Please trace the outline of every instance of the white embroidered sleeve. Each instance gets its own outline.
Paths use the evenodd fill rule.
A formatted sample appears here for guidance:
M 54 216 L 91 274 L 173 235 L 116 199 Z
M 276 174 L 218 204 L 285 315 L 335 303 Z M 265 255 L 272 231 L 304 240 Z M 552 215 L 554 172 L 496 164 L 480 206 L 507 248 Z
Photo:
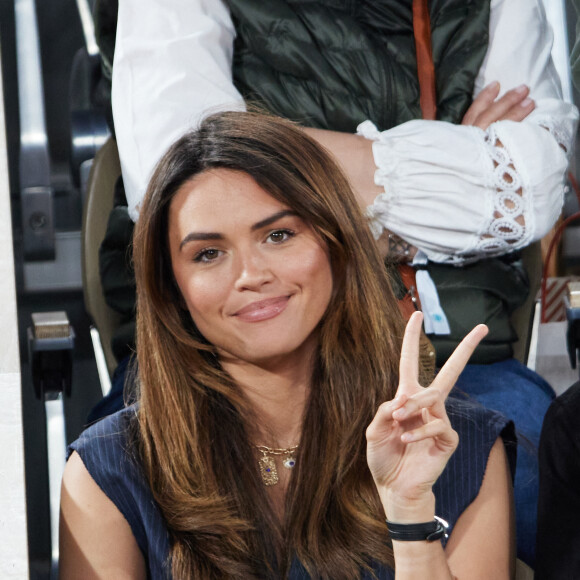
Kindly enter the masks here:
M 559 80 L 550 56 L 552 36 L 539 0 L 491 0 L 490 47 L 476 81 L 474 96 L 491 81 L 498 80 L 504 90 L 527 83 L 537 108 L 522 122 L 500 121 L 491 125 L 485 132 L 475 127 L 453 125 L 436 121 L 412 121 L 380 134 L 369 121 L 359 126 L 359 133 L 374 141 L 373 150 L 377 169 L 374 181 L 386 189 L 368 209 L 373 232 L 376 238 L 387 228 L 425 252 L 432 261 L 458 264 L 507 253 L 526 246 L 546 234 L 556 220 L 562 207 L 566 170 L 578 119 L 576 107 L 562 100 Z
M 244 108 L 243 99 L 233 85 L 231 68 L 235 30 L 227 8 L 222 0 L 120 0 L 119 5 L 116 44 L 113 72 L 112 103 L 116 133 L 130 215 L 135 220 L 151 174 L 156 164 L 172 143 L 189 129 L 196 126 L 203 114 L 219 110 Z
M 501 255 L 525 246 L 546 234 L 560 213 L 564 188 L 563 179 L 568 162 L 566 154 L 546 130 L 531 124 L 507 122 L 495 123 L 485 132 L 478 128 L 439 122 L 412 121 L 389 131 L 372 133 L 372 124 L 367 122 L 359 127 L 360 133 L 374 140 L 373 153 L 378 166 L 374 181 L 386 189 L 368 209 L 374 235 L 378 238 L 384 228 L 398 235 L 425 252 L 432 261 L 459 264 L 488 256 Z M 521 142 L 527 144 L 523 151 L 520 146 Z

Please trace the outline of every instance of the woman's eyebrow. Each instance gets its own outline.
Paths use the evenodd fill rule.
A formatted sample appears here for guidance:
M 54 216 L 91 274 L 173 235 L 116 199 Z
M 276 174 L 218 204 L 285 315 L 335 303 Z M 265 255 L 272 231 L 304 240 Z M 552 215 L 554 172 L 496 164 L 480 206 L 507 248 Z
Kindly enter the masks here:
M 180 251 L 188 243 L 193 241 L 218 240 L 223 240 L 224 236 L 220 233 L 206 232 L 191 232 L 184 237 L 179 246 Z M 297 216 L 296 212 L 289 210 L 283 210 L 256 223 L 251 226 L 251 231 L 255 231 L 268 226 L 282 218 L 288 216 Z
M 224 235 L 217 233 L 202 233 L 190 232 L 181 242 L 179 248 L 180 252 L 184 245 L 190 242 L 194 241 L 205 240 L 219 240 L 224 239 Z
M 284 217 L 289 216 L 297 216 L 297 213 L 291 210 L 283 210 L 278 212 L 267 218 L 258 222 L 251 226 L 251 231 L 255 231 L 265 227 L 271 224 Z

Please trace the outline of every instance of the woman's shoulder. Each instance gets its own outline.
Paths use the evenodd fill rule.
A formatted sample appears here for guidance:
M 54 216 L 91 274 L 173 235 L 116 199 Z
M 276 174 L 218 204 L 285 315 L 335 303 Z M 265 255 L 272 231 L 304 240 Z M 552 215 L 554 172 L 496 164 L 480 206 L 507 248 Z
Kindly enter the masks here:
M 104 436 L 111 437 L 122 436 L 124 432 L 133 422 L 137 420 L 138 406 L 135 404 L 124 408 L 92 423 L 85 428 L 81 433 L 77 441 L 85 442 L 96 436 L 99 437 Z
M 136 406 L 129 406 L 96 422 L 83 431 L 77 440 L 68 447 L 68 456 L 74 451 L 77 452 L 91 476 L 109 498 L 118 504 L 119 498 L 132 497 L 137 502 L 141 496 L 151 494 L 141 466 L 138 444 L 137 411 Z
M 109 498 L 115 502 L 115 495 L 128 488 L 132 493 L 141 486 L 143 478 L 139 464 L 137 448 L 132 433 L 137 417 L 135 407 L 127 407 L 92 424 L 81 433 L 78 439 L 68 446 L 68 457 L 75 451 L 80 457 L 90 475 Z
M 134 449 L 136 441 L 135 437 L 137 422 L 137 409 L 134 405 L 123 409 L 98 421 L 87 427 L 73 443 L 68 447 L 68 456 L 75 450 L 86 463 L 85 458 L 98 461 L 100 466 L 116 460 L 118 455 L 134 455 Z
M 68 449 L 68 455 L 77 452 L 89 474 L 105 494 L 114 504 L 128 522 L 138 545 L 152 569 L 162 568 L 168 549 L 167 531 L 143 470 L 138 448 L 137 409 L 134 405 L 110 415 L 88 427 Z

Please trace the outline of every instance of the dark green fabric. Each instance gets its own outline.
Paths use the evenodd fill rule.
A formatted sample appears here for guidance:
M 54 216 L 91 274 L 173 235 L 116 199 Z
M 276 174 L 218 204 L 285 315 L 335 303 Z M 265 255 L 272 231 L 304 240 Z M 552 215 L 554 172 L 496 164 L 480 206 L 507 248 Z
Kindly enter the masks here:
M 358 124 L 370 118 L 382 131 L 421 116 L 412 14 L 412 0 L 268 0 L 227 0 L 238 35 L 235 43 L 233 72 L 235 84 L 245 98 L 262 104 L 272 112 L 309 126 L 353 133 Z M 430 0 L 433 56 L 436 71 L 438 119 L 458 123 L 471 103 L 474 82 L 487 50 L 489 21 L 489 0 Z
M 429 335 L 430 340 L 436 350 L 436 366 L 441 367 L 465 335 L 478 324 L 485 323 L 489 328 L 489 333 L 480 344 L 470 359 L 471 364 L 487 364 L 504 360 L 511 357 L 513 353 L 511 344 L 518 338 L 510 322 L 510 315 L 525 302 L 529 289 L 529 283 L 527 275 L 520 260 L 508 259 L 483 260 L 461 268 L 456 268 L 429 262 L 428 270 L 437 287 L 441 305 L 447 316 L 451 331 L 449 335 Z M 396 264 L 387 263 L 387 266 L 395 296 L 401 300 L 408 291 L 402 281 Z
M 350 132 L 364 119 L 371 119 L 383 130 L 420 116 L 411 10 L 412 0 L 322 0 L 316 1 L 292 0 L 227 0 L 238 34 L 235 49 L 234 73 L 236 85 L 247 98 L 253 98 L 263 103 L 274 112 L 312 126 Z M 488 43 L 489 0 L 430 0 L 433 57 L 436 70 L 438 119 L 458 123 L 470 103 L 474 80 L 484 58 Z M 93 11 L 96 37 L 101 51 L 103 76 L 110 82 L 114 54 L 118 7 L 118 0 L 96 0 Z M 286 84 L 285 94 L 279 89 Z
M 510 316 L 516 308 L 523 304 L 529 292 L 529 280 L 520 260 L 508 263 L 500 259 L 488 259 L 460 268 L 456 268 L 439 264 L 429 263 L 428 270 L 438 290 L 441 305 L 447 316 L 451 330 L 451 335 L 428 335 L 436 350 L 437 366 L 443 365 L 460 340 L 477 324 L 484 323 L 489 327 L 489 333 L 476 350 L 469 362 L 477 364 L 486 364 L 510 358 L 513 353 L 511 344 L 518 338 L 510 322 Z
M 259 102 L 271 111 L 309 126 L 353 133 L 360 122 L 370 118 L 382 131 L 421 116 L 412 19 L 412 0 L 267 0 L 227 0 L 238 33 L 234 55 L 234 79 L 237 87 L 247 100 Z M 489 0 L 430 0 L 433 56 L 436 72 L 438 119 L 458 123 L 471 103 L 474 81 L 487 50 L 489 18 Z M 116 34 L 118 0 L 96 0 L 94 7 L 95 32 L 102 56 L 102 73 L 109 95 Z

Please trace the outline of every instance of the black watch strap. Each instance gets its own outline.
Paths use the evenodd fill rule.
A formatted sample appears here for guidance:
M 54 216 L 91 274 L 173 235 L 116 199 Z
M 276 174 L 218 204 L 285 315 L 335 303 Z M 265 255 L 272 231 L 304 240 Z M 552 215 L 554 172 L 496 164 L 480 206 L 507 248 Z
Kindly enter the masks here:
M 391 540 L 402 541 L 425 541 L 432 542 L 440 539 L 443 537 L 447 538 L 448 523 L 441 518 L 435 516 L 434 520 L 425 523 L 409 524 L 403 524 L 391 522 L 386 519 L 387 528 L 389 532 Z

